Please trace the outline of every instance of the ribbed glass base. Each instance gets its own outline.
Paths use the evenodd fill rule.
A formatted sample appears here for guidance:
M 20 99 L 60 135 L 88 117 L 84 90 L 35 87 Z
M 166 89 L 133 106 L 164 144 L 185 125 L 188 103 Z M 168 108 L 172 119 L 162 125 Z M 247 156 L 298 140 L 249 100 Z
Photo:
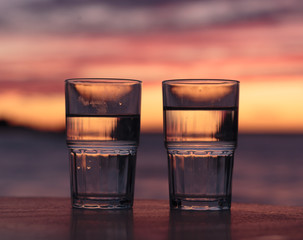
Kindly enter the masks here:
M 171 209 L 190 210 L 213 211 L 212 210 L 218 211 L 216 210 L 229 210 L 231 206 L 231 198 L 229 197 L 225 197 L 220 196 L 220 197 L 190 198 L 181 197 L 183 198 L 177 197 L 171 197 L 170 202 L 170 207 Z
M 113 209 L 131 209 L 133 204 L 134 203 L 130 200 L 125 198 L 114 198 L 90 199 L 86 199 L 80 198 L 82 199 L 75 199 L 75 197 L 72 201 L 72 207 L 74 208 L 93 209 L 104 209 L 108 210 Z

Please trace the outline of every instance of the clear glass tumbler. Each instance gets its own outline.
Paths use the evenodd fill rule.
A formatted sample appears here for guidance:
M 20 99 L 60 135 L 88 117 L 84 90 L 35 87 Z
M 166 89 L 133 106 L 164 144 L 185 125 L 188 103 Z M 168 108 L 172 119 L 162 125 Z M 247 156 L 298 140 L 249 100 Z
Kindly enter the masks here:
M 163 100 L 165 144 L 168 156 L 170 208 L 174 209 L 197 210 L 217 210 L 230 209 L 231 203 L 231 196 L 232 174 L 234 158 L 234 153 L 237 144 L 238 126 L 239 82 L 234 80 L 196 79 L 168 80 L 163 82 Z
M 131 208 L 133 204 L 136 158 L 137 149 L 139 141 L 140 127 L 141 87 L 141 81 L 136 80 L 118 79 L 69 79 L 65 81 L 66 97 L 66 130 L 67 144 L 69 151 L 70 165 L 71 187 L 72 206 L 76 208 L 111 209 Z

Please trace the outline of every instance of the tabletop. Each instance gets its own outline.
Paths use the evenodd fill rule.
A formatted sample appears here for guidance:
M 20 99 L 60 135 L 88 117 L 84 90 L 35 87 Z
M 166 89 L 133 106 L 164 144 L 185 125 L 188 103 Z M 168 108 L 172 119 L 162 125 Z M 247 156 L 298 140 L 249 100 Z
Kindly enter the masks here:
M 0 236 L 1 240 L 28 239 L 53 239 L 57 240 L 64 239 L 146 239 L 217 239 L 230 240 L 241 239 L 274 240 L 303 239 L 303 207 L 294 207 L 233 203 L 231 211 L 209 211 L 203 212 L 191 211 L 169 210 L 168 200 L 135 200 L 133 210 L 94 210 L 72 209 L 68 198 L 0 198 Z

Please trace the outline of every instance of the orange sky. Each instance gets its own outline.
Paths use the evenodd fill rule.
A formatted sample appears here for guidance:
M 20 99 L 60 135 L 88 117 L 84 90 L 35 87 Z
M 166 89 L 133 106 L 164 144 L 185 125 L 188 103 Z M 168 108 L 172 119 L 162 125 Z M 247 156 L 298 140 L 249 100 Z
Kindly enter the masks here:
M 287 79 L 279 79 L 273 83 L 271 82 L 257 82 L 249 81 L 241 83 L 240 90 L 240 114 L 239 129 L 243 132 L 288 132 L 290 133 L 303 132 L 303 80 L 297 79 L 287 81 Z M 1 105 L 0 114 L 5 118 L 10 119 L 15 125 L 25 125 L 36 128 L 54 130 L 62 128 L 64 124 L 64 94 L 58 94 L 47 95 L 43 94 L 33 94 L 27 95 L 11 92 L 0 94 L 0 102 L 5 103 Z M 162 131 L 162 95 L 160 83 L 145 85 L 143 81 L 142 108 L 142 131 Z
M 21 34 L 1 35 L 0 75 L 0 118 L 9 120 L 16 125 L 23 125 L 41 129 L 55 130 L 64 128 L 64 79 L 75 77 L 110 77 L 139 79 L 143 81 L 142 108 L 142 131 L 162 131 L 162 102 L 161 81 L 174 78 L 215 78 L 236 79 L 240 81 L 240 102 L 239 129 L 243 132 L 303 132 L 303 41 L 302 20 L 286 18 L 278 23 L 264 22 L 251 22 L 226 26 L 178 31 L 158 31 L 147 33 L 125 34 L 77 35 L 73 36 L 36 34 L 32 35 Z

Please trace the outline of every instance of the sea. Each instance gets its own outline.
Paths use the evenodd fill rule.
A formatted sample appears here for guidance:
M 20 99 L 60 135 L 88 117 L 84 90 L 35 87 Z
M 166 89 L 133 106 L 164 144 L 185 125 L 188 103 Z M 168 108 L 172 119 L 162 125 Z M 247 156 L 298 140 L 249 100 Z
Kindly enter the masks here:
M 239 134 L 238 145 L 235 155 L 232 190 L 233 202 L 266 204 L 290 206 L 303 206 L 303 134 Z M 69 178 L 69 162 L 64 133 L 56 133 L 42 132 L 24 128 L 0 127 L 0 196 L 33 197 L 70 197 Z M 167 157 L 162 134 L 158 133 L 152 134 L 142 133 L 140 139 L 140 145 L 138 150 L 135 185 L 135 199 L 168 199 Z

